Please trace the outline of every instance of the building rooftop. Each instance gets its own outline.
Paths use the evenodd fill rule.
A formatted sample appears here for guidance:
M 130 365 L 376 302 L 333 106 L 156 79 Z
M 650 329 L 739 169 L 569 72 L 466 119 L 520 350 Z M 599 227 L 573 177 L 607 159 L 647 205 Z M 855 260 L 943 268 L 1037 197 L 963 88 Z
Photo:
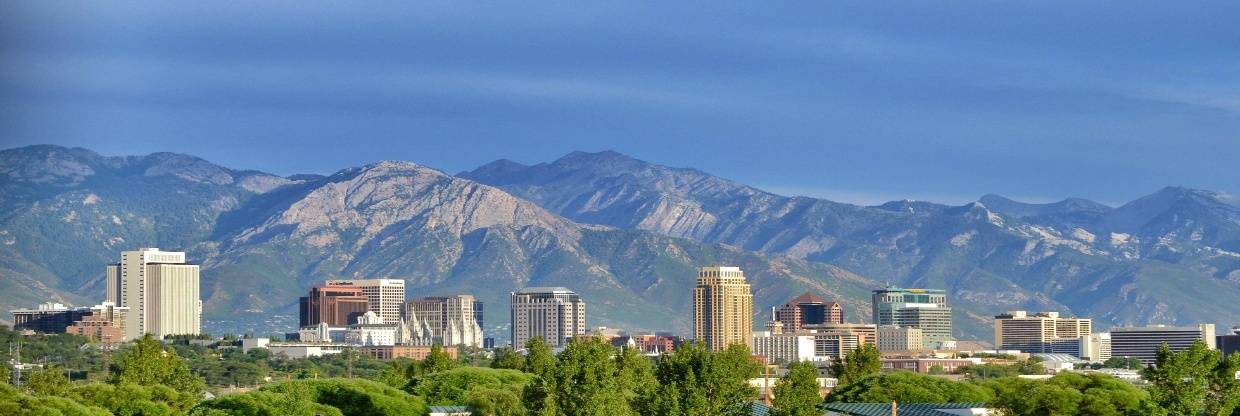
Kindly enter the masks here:
M 573 291 L 565 287 L 529 287 L 520 289 L 515 293 L 545 293 L 562 292 L 573 293 Z
M 939 410 L 986 408 L 986 403 L 903 403 L 896 405 L 896 415 L 901 416 L 951 416 L 956 414 Z M 819 406 L 820 409 L 855 416 L 891 416 L 893 403 L 825 403 Z

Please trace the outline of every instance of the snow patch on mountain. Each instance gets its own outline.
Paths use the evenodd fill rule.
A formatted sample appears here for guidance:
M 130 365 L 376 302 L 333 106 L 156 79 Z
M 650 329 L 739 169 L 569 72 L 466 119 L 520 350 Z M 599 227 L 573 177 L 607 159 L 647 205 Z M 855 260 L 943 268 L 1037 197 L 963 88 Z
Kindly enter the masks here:
M 977 231 L 971 229 L 970 231 L 956 235 L 950 239 L 950 244 L 951 244 L 957 247 L 962 247 L 968 244 L 971 239 L 976 235 L 977 235 Z

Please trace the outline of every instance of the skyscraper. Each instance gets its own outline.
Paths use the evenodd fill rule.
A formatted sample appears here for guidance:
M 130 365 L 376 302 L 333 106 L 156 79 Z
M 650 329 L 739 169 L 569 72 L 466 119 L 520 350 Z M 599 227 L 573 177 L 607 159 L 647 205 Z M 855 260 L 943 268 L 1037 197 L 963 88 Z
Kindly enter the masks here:
M 713 351 L 720 351 L 732 344 L 748 344 L 752 342 L 753 310 L 751 289 L 739 267 L 714 266 L 716 267 L 701 267 L 693 293 L 694 311 L 694 334 L 696 340 L 702 342 Z
M 586 329 L 585 312 L 585 304 L 575 292 L 563 287 L 531 287 L 511 293 L 511 315 L 513 348 L 521 349 L 530 338 L 542 337 L 546 343 L 554 347 L 564 347 L 568 340 L 575 336 L 584 334 Z
M 783 330 L 791 332 L 801 331 L 803 325 L 812 325 L 830 323 L 844 323 L 843 310 L 839 303 L 825 300 L 809 292 L 805 292 L 781 306 L 775 312 L 775 319 L 783 324 Z
M 434 342 L 447 346 L 458 345 L 483 347 L 482 312 L 482 304 L 471 295 L 457 295 L 440 297 L 426 297 L 412 300 L 408 302 L 406 315 L 409 326 L 424 328 Z
M 325 283 L 311 288 L 307 296 L 299 298 L 299 317 L 300 327 L 307 327 L 325 323 L 331 327 L 342 327 L 356 323 L 358 318 L 369 310 L 369 298 L 363 294 L 363 290 L 360 286 Z
M 383 319 L 383 323 L 395 325 L 400 323 L 405 305 L 405 281 L 397 279 L 339 279 L 337 280 L 328 280 L 327 284 L 339 286 L 356 286 L 362 288 L 363 295 L 367 297 L 368 303 L 368 309 Z
M 1056 341 L 1061 341 L 1074 343 L 1082 337 L 1087 337 L 1091 334 L 1092 322 L 1089 318 L 1060 317 L 1057 312 L 1043 312 L 1031 314 L 1025 311 L 1009 311 L 1008 313 L 995 316 L 994 330 L 996 347 L 1003 350 L 1017 350 L 1028 353 L 1053 353 Z
M 141 248 L 136 251 L 123 251 L 120 262 L 107 267 L 106 300 L 129 309 L 124 326 L 126 339 L 137 339 L 147 332 L 159 338 L 169 335 L 187 334 L 192 335 L 199 334 L 201 329 L 201 310 L 199 265 L 187 264 L 184 252 L 167 252 L 154 248 Z
M 874 290 L 872 298 L 873 320 L 878 325 L 892 325 L 922 329 L 924 348 L 938 348 L 945 342 L 952 340 L 952 332 L 951 309 L 948 304 L 945 290 L 930 289 L 906 289 L 889 287 L 884 289 Z

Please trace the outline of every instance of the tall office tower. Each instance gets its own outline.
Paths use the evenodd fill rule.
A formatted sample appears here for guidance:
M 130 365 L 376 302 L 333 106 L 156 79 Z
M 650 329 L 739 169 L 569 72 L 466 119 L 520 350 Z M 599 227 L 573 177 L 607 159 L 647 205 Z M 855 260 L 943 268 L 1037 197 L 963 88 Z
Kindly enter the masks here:
M 299 327 L 308 327 L 324 323 L 331 327 L 342 327 L 356 323 L 357 319 L 369 310 L 369 298 L 364 295 L 361 287 L 350 285 L 338 285 L 330 283 L 325 283 L 311 288 L 308 295 L 299 299 Z
M 925 289 L 906 289 L 889 287 L 884 289 L 874 290 L 872 298 L 872 310 L 874 322 L 879 325 L 892 325 L 922 329 L 923 334 L 923 347 L 931 349 L 940 348 L 944 343 L 952 340 L 952 330 L 951 309 L 947 301 L 947 296 L 945 290 Z
M 751 289 L 739 267 L 720 267 L 704 267 L 700 269 L 693 295 L 694 305 L 694 330 L 695 340 L 704 343 L 711 351 L 722 351 L 732 344 L 748 344 L 752 342 L 753 310 Z
M 482 304 L 469 294 L 443 297 L 426 297 L 408 301 L 406 313 L 409 322 L 415 326 L 419 325 L 425 328 L 434 342 L 445 346 L 458 345 L 482 347 L 484 338 L 480 320 L 482 316 Z
M 1205 342 L 1210 349 L 1216 349 L 1215 324 L 1201 324 L 1196 326 L 1182 327 L 1155 326 L 1143 327 L 1112 328 L 1110 332 L 1111 336 L 1111 357 L 1134 357 L 1139 359 L 1146 365 L 1153 364 L 1160 345 L 1166 343 L 1172 351 L 1182 351 L 1188 349 L 1197 339 Z
M 1057 352 L 1057 344 L 1076 344 L 1079 339 L 1090 335 L 1092 327 L 1091 318 L 1061 318 L 1057 312 L 1043 312 L 1031 314 L 1025 311 L 1009 311 L 1008 313 L 995 316 L 994 332 L 996 348 L 1003 350 L 1017 350 L 1028 353 L 1048 353 Z
M 575 292 L 563 287 L 531 287 L 511 293 L 511 320 L 512 324 L 511 335 L 514 348 L 521 349 L 530 338 L 542 337 L 546 343 L 554 347 L 566 346 L 568 340 L 576 336 L 585 334 L 586 326 L 585 304 Z
M 899 352 L 919 350 L 923 348 L 922 330 L 917 328 L 892 326 L 881 326 L 877 328 L 877 347 L 880 352 Z
M 187 264 L 184 252 L 167 252 L 154 248 L 140 248 L 139 250 L 122 252 L 120 263 L 107 265 L 107 301 L 113 302 L 118 306 L 128 307 L 129 311 L 125 316 L 125 339 L 136 339 L 147 333 L 159 338 L 169 335 L 187 334 L 192 335 L 199 334 L 201 329 L 201 310 L 199 265 Z
M 825 300 L 809 292 L 806 292 L 781 306 L 775 311 L 775 320 L 782 322 L 784 331 L 793 332 L 800 331 L 803 325 L 811 325 L 829 323 L 844 323 L 843 310 L 839 303 Z
M 397 279 L 340 279 L 338 280 L 327 280 L 328 284 L 343 286 L 356 286 L 362 288 L 363 294 L 368 300 L 368 308 L 382 318 L 385 324 L 400 324 L 406 300 L 405 295 L 405 281 Z

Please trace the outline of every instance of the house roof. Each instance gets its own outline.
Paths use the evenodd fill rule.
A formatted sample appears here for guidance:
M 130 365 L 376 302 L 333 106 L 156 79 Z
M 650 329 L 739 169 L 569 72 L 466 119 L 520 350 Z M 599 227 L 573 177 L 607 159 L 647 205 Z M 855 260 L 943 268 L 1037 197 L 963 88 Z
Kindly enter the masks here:
M 470 412 L 469 408 L 466 406 L 429 406 L 430 413 L 455 413 Z
M 951 413 L 939 411 L 939 409 L 962 409 L 985 408 L 987 404 L 981 403 L 903 403 L 897 405 L 897 416 L 952 416 Z M 820 409 L 855 416 L 890 416 L 892 403 L 826 403 L 819 406 Z

